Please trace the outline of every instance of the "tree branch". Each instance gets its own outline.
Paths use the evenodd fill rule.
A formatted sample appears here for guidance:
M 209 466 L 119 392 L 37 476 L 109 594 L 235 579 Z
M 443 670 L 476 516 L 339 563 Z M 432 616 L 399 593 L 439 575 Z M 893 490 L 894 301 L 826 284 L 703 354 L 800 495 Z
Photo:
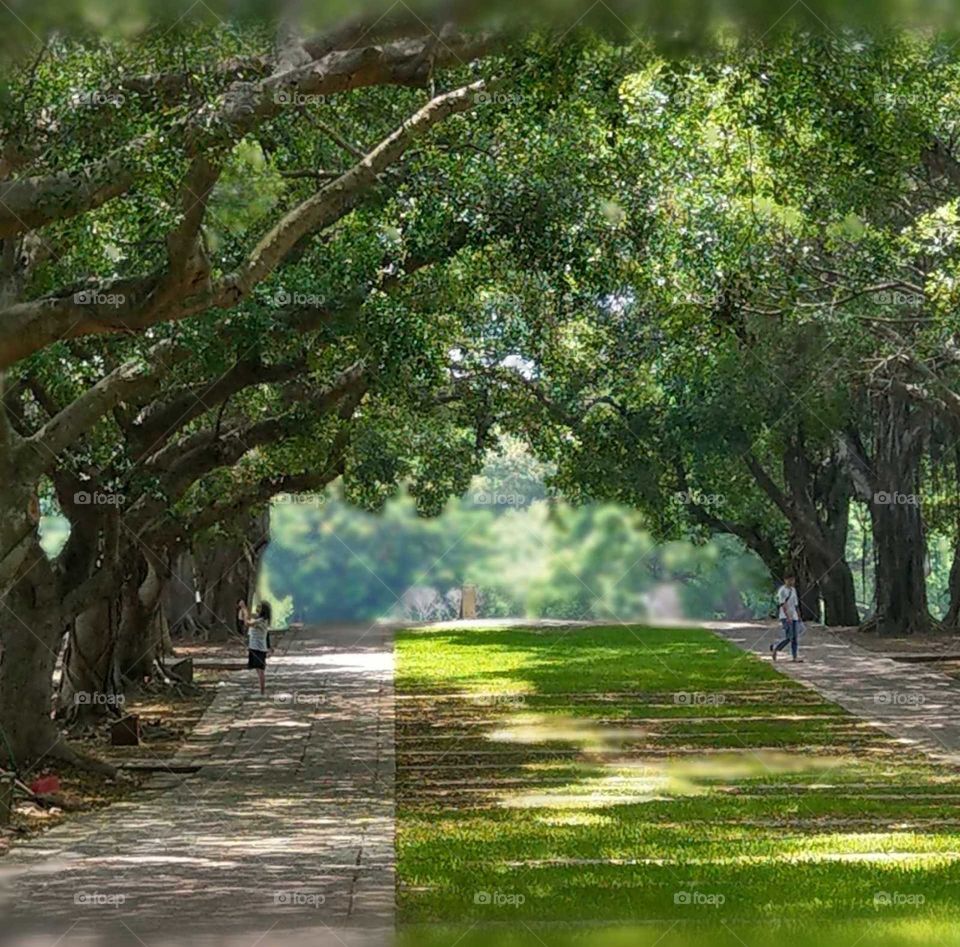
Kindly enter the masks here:
M 109 200 L 124 193 L 132 187 L 135 180 L 139 145 L 135 142 L 113 155 L 78 170 L 12 180 L 0 183 L 0 240 L 44 226 L 55 221 L 68 219 L 97 208 Z
M 469 110 L 475 105 L 477 95 L 489 86 L 485 79 L 434 98 L 342 176 L 286 215 L 261 241 L 238 271 L 226 280 L 227 294 L 234 302 L 244 297 L 277 266 L 291 249 L 307 234 L 323 229 L 353 209 L 361 195 L 376 183 L 377 176 L 398 160 L 411 143 L 423 135 L 436 124 L 453 115 Z
M 377 180 L 377 176 L 402 156 L 409 144 L 445 118 L 472 108 L 478 93 L 489 86 L 482 80 L 433 99 L 348 171 L 285 216 L 260 242 L 239 270 L 211 287 L 205 282 L 206 270 L 201 263 L 183 284 L 175 280 L 175 271 L 113 281 L 98 287 L 65 290 L 53 296 L 14 305 L 0 313 L 0 322 L 5 330 L 0 341 L 0 370 L 55 341 L 95 334 L 141 331 L 162 321 L 178 321 L 212 308 L 231 308 L 251 292 L 254 286 L 273 272 L 303 237 L 326 228 L 351 211 Z M 199 201 L 189 222 L 186 217 L 176 232 L 184 237 L 198 227 L 203 204 Z M 190 241 L 173 239 L 172 262 L 185 258 Z
M 59 452 L 78 439 L 121 400 L 145 393 L 159 387 L 173 365 L 188 358 L 192 353 L 190 349 L 168 341 L 156 345 L 145 359 L 131 359 L 107 375 L 49 420 L 20 446 L 25 466 L 36 477 L 55 463 Z
M 251 449 L 271 443 L 292 433 L 300 426 L 300 413 L 296 411 L 259 420 L 247 426 L 233 428 L 212 442 L 208 434 L 202 432 L 189 438 L 185 443 L 173 443 L 161 451 L 150 461 L 149 470 L 160 473 L 161 484 L 169 502 L 175 502 L 202 476 L 220 467 L 233 465 Z M 335 410 L 343 399 L 366 390 L 368 383 L 366 366 L 359 361 L 342 372 L 332 384 L 322 389 L 309 398 L 298 402 L 297 407 L 310 412 L 311 417 L 320 417 Z

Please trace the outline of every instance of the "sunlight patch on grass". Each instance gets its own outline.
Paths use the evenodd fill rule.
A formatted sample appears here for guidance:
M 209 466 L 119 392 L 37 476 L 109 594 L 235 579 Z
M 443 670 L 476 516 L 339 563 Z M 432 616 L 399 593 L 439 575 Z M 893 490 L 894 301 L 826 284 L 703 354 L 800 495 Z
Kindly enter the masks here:
M 580 782 L 554 788 L 501 795 L 499 804 L 505 808 L 533 809 L 562 808 L 589 809 L 634 804 L 663 799 L 676 795 L 695 795 L 708 791 L 663 775 L 649 775 L 643 776 L 638 774 L 632 777 L 616 776 L 602 776 Z
M 398 636 L 397 662 L 398 706 L 398 905 L 401 922 L 410 931 L 456 923 L 445 943 L 503 943 L 504 926 L 520 925 L 518 943 L 533 929 L 530 944 L 591 943 L 580 934 L 599 925 L 621 925 L 609 943 L 749 947 L 786 941 L 793 947 L 833 947 L 828 931 L 839 931 L 838 947 L 856 942 L 911 947 L 937 942 L 960 918 L 960 787 L 955 770 L 930 762 L 766 665 L 700 630 L 607 626 L 553 634 L 514 628 Z M 725 897 L 724 905 L 702 909 L 674 897 L 690 891 Z M 477 891 L 524 896 L 502 908 L 473 901 Z M 470 692 L 514 695 L 503 699 L 471 698 Z
M 729 782 L 770 776 L 808 774 L 819 771 L 836 769 L 842 765 L 842 760 L 819 757 L 810 754 L 788 753 L 771 750 L 759 749 L 746 752 L 733 752 L 702 756 L 685 757 L 668 761 L 664 765 L 676 776 L 704 782 L 722 781 Z
M 637 731 L 598 726 L 588 720 L 556 714 L 538 714 L 528 713 L 511 715 L 502 726 L 487 733 L 487 739 L 493 742 L 533 745 L 563 743 L 578 746 L 585 751 L 596 753 L 611 752 L 620 746 L 624 741 L 637 738 Z
M 581 812 L 557 813 L 538 815 L 536 821 L 547 826 L 599 826 L 610 824 L 613 820 L 609 817 L 596 813 L 580 811 Z

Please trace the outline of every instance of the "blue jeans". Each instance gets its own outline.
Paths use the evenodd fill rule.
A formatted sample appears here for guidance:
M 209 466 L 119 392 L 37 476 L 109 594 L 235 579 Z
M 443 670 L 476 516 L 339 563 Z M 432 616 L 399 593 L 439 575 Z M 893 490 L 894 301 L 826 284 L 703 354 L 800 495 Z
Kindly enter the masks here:
M 792 657 L 796 660 L 798 651 L 799 620 L 780 619 L 785 637 L 775 645 L 774 650 L 780 652 L 788 643 L 791 645 Z

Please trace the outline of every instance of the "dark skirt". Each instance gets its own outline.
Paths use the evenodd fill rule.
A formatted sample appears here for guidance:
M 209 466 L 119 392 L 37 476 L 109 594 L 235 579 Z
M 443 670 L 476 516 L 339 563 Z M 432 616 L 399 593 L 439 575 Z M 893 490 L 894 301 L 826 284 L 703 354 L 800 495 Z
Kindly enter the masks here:
M 252 650 L 248 650 L 248 669 L 255 669 L 264 670 L 266 667 L 266 663 L 267 653 L 264 651 Z

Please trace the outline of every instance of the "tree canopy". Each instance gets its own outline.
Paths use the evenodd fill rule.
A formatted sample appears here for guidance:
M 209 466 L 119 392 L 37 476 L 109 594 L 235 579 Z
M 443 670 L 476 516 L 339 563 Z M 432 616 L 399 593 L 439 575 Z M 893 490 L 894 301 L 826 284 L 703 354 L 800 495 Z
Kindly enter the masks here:
M 267 535 L 264 513 L 272 498 L 337 488 L 350 503 L 375 512 L 403 488 L 424 516 L 465 492 L 508 435 L 551 466 L 548 490 L 574 504 L 625 503 L 658 541 L 721 539 L 756 554 L 771 579 L 798 574 L 806 617 L 898 634 L 956 625 L 960 611 L 960 557 L 956 558 L 943 609 L 928 600 L 930 548 L 959 548 L 957 293 L 959 53 L 948 32 L 807 23 L 790 16 L 765 33 L 725 29 L 711 16 L 672 42 L 668 18 L 642 26 L 609 8 L 581 18 L 472 8 L 321 18 L 314 13 L 167 21 L 134 7 L 143 22 L 95 31 L 85 8 L 73 28 L 45 29 L 41 4 L 22 22 L 39 24 L 4 72 L 0 124 L 0 355 L 4 411 L 0 417 L 0 586 L 9 615 L 0 625 L 0 718 L 17 755 L 70 751 L 45 709 L 73 717 L 72 691 L 121 689 L 159 671 L 169 600 L 186 587 L 185 627 L 232 625 L 231 601 L 248 596 Z M 867 602 L 850 547 L 868 523 L 876 596 Z M 64 515 L 70 538 L 53 553 L 40 542 L 40 511 Z M 62 654 L 66 671 L 53 695 L 53 665 Z

